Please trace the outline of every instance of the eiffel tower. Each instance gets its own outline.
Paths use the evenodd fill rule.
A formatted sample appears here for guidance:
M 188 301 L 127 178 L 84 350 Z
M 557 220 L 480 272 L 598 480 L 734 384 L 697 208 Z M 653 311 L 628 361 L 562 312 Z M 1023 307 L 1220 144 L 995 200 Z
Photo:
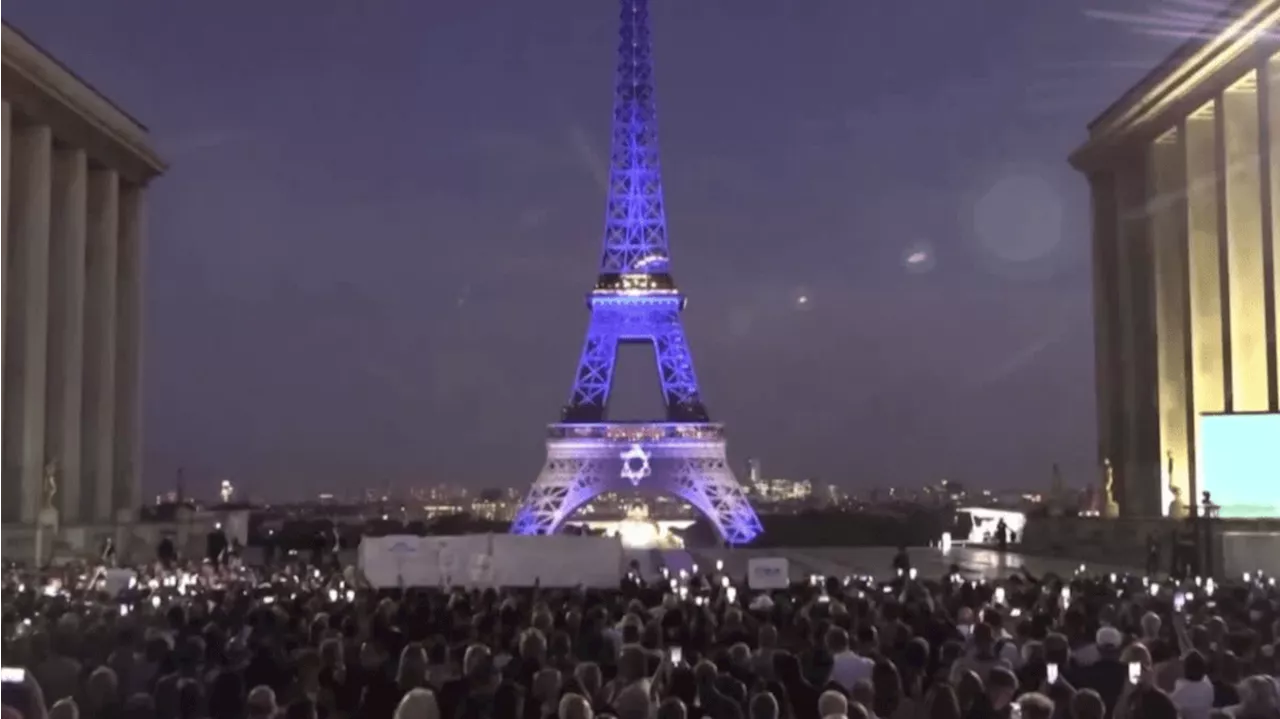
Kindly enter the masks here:
M 591 316 L 569 403 L 562 409 L 561 422 L 548 426 L 546 463 L 518 512 L 511 530 L 515 534 L 552 534 L 576 510 L 601 493 L 638 490 L 677 496 L 705 515 L 727 543 L 748 543 L 762 532 L 761 524 L 727 462 L 724 426 L 712 422 L 703 403 L 681 319 L 686 300 L 669 273 L 669 249 L 660 173 L 647 0 L 621 0 L 621 23 L 613 117 L 610 183 L 600 269 L 594 289 L 586 297 Z M 623 343 L 647 343 L 654 348 L 666 412 L 665 419 L 643 422 L 608 422 L 608 405 L 618 347 Z

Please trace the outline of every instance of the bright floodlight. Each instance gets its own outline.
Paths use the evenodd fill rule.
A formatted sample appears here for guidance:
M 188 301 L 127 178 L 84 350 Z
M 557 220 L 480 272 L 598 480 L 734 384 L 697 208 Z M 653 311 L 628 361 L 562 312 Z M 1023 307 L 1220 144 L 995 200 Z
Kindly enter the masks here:
M 650 521 L 642 521 L 627 519 L 618 524 L 618 534 L 624 546 L 628 548 L 652 548 L 657 546 L 659 542 L 660 532 L 656 524 Z

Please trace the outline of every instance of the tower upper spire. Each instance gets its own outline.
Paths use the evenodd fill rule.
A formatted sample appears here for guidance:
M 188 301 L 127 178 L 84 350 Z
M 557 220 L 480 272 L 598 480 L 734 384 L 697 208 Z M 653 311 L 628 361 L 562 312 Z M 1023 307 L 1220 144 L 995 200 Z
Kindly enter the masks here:
M 659 159 L 652 62 L 652 52 L 647 0 L 620 0 L 621 11 L 611 147 L 611 165 L 603 251 L 600 270 L 602 275 L 632 274 L 665 275 L 669 270 L 669 252 Z

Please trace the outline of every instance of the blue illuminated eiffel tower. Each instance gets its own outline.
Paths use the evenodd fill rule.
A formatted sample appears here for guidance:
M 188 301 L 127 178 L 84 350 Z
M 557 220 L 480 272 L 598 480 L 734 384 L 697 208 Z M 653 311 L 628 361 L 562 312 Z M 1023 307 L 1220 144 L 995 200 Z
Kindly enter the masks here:
M 701 399 L 693 362 L 680 318 L 686 302 L 669 272 L 669 249 L 660 172 L 647 0 L 621 0 L 621 25 L 614 104 L 610 181 L 602 257 L 595 287 L 587 296 L 591 319 L 569 402 L 562 410 L 561 422 L 548 426 L 547 461 L 515 519 L 511 531 L 520 534 L 552 534 L 577 509 L 600 493 L 639 489 L 678 496 L 703 513 L 728 543 L 747 543 L 759 535 L 762 526 L 727 463 L 723 425 L 712 423 Z M 618 347 L 621 342 L 647 343 L 654 347 L 666 411 L 665 418 L 650 422 L 608 422 L 608 405 Z

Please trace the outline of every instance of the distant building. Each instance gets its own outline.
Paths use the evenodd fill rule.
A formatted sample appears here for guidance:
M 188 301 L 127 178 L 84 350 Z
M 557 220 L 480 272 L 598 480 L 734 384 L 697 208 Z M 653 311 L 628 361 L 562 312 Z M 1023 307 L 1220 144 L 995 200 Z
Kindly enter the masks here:
M 764 502 L 802 501 L 810 498 L 813 492 L 812 483 L 808 480 L 768 479 L 760 479 L 750 485 L 756 495 Z

